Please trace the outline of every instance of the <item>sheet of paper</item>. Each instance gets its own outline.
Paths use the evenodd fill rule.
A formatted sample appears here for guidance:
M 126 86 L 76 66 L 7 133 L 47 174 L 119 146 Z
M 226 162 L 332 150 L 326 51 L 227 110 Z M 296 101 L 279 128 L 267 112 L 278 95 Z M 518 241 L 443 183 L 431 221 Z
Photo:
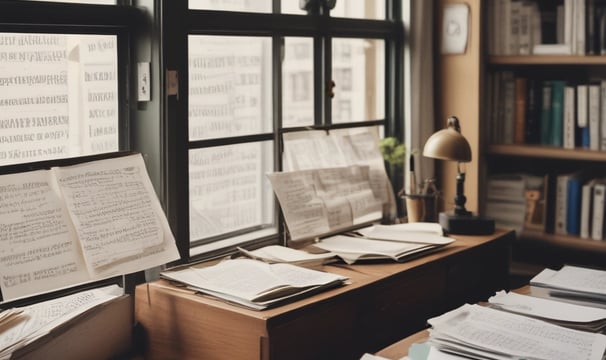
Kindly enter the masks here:
M 79 238 L 85 258 L 91 274 L 95 276 L 108 276 L 129 273 L 160 265 L 178 259 L 175 241 L 149 178 L 141 154 L 136 154 L 117 158 L 95 161 L 72 166 L 53 168 Z
M 346 167 L 283 172 L 268 174 L 269 179 L 282 208 L 287 226 L 292 240 L 309 239 L 332 232 L 348 228 L 354 225 L 379 220 L 382 215 L 382 206 L 380 200 L 375 197 L 370 187 L 367 167 L 350 166 Z
M 0 337 L 0 358 L 9 354 L 17 349 L 30 343 L 44 335 L 49 333 L 52 329 L 62 324 L 96 306 L 104 303 L 121 296 L 124 292 L 116 285 L 111 285 L 106 287 L 89 290 L 20 308 L 28 318 L 15 326 L 2 333 Z
M 2 296 L 5 301 L 57 289 L 84 282 L 90 279 L 68 212 L 58 193 L 50 171 L 41 170 L 25 173 L 19 173 L 0 176 L 0 217 L 3 221 L 0 225 L 0 267 Z
M 598 295 L 606 299 L 606 271 L 581 267 L 565 265 L 560 270 L 556 271 L 549 269 L 545 269 L 531 280 L 531 285 L 547 286 L 556 289 L 568 290 Z
M 284 143 L 284 155 L 285 171 L 293 171 L 311 169 L 338 167 L 357 165 L 369 167 L 369 180 L 373 193 L 383 204 L 383 211 L 386 215 L 395 216 L 395 199 L 394 192 L 386 172 L 383 158 L 380 152 L 378 143 L 379 139 L 377 128 L 356 128 L 352 129 L 334 129 L 329 132 L 317 130 L 287 133 L 283 135 Z
M 407 224 L 383 225 L 375 225 L 357 230 L 357 232 L 366 237 L 372 239 L 428 244 L 443 245 L 450 244 L 456 240 L 442 235 L 443 230 L 439 224 L 435 223 L 405 223 Z M 425 227 L 418 224 L 429 224 Z
M 489 303 L 494 304 L 506 310 L 527 315 L 563 321 L 574 322 L 581 322 L 586 323 L 606 319 L 606 309 L 596 308 L 572 304 L 525 295 L 510 292 L 500 291 L 489 299 Z

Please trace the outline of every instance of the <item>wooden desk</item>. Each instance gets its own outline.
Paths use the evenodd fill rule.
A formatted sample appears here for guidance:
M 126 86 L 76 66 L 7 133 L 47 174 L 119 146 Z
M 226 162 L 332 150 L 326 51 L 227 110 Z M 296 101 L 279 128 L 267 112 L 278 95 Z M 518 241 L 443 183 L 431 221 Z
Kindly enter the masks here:
M 508 289 L 508 272 L 510 244 L 515 233 L 501 231 L 489 236 L 456 236 L 457 241 L 436 253 L 404 263 L 388 262 L 347 266 L 326 266 L 324 270 L 349 276 L 351 284 L 324 292 L 280 307 L 263 311 L 254 311 L 227 304 L 174 286 L 163 280 L 140 285 L 135 290 L 135 317 L 144 330 L 147 344 L 144 350 L 147 359 L 358 359 L 363 353 L 376 351 L 426 327 L 426 320 L 468 302 L 475 302 L 486 299 L 499 289 Z

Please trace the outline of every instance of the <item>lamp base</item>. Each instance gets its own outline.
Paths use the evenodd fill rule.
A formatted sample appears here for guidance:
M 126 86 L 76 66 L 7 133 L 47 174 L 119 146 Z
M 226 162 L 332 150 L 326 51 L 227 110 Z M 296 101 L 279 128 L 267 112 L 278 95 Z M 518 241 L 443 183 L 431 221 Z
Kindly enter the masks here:
M 473 235 L 486 235 L 493 234 L 495 230 L 494 219 L 472 215 L 457 215 L 452 212 L 441 212 L 439 215 L 439 222 L 446 232 L 450 234 Z

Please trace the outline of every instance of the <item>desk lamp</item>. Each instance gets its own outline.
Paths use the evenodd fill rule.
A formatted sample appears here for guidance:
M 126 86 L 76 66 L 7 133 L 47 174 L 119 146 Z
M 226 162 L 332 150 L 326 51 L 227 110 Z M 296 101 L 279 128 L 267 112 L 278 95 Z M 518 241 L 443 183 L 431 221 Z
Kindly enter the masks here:
M 476 216 L 465 208 L 466 198 L 464 194 L 465 171 L 463 163 L 470 162 L 472 158 L 470 145 L 463 135 L 462 136 L 458 119 L 453 116 L 448 118 L 447 123 L 447 128 L 440 130 L 429 137 L 425 144 L 422 154 L 426 157 L 457 162 L 456 193 L 454 200 L 455 207 L 453 211 L 439 213 L 439 222 L 446 232 L 454 234 L 464 234 L 475 235 L 492 234 L 494 231 L 494 220 L 488 218 Z

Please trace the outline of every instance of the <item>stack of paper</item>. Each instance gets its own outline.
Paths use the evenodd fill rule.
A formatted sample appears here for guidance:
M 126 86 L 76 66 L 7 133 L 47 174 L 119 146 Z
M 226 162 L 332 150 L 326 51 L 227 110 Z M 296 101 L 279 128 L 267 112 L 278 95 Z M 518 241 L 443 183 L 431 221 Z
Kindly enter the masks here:
M 528 317 L 483 306 L 466 304 L 461 307 L 428 321 L 431 326 L 429 344 L 443 352 L 455 354 L 474 359 L 535 359 L 554 360 L 558 359 L 567 360 L 601 360 L 606 349 L 606 335 L 573 330 Z
M 566 303 L 559 301 L 514 293 L 501 291 L 489 299 L 489 306 L 494 308 L 548 321 L 554 324 L 574 329 L 595 332 L 601 332 L 606 326 L 606 309 L 599 308 Z
M 5 311 L 0 317 L 12 319 L 7 323 L 0 319 L 0 359 L 10 358 L 11 354 L 49 333 L 54 329 L 81 314 L 99 305 L 110 301 L 123 295 L 123 290 L 116 285 L 89 290 L 24 307 Z
M 167 279 L 179 282 L 191 289 L 217 298 L 253 309 L 260 310 L 286 302 L 330 288 L 343 285 L 348 277 L 310 269 L 286 263 L 269 264 L 261 261 L 250 259 L 229 259 L 212 266 L 202 267 L 193 266 L 180 270 L 162 272 L 161 276 Z
M 564 299 L 569 299 L 577 301 L 590 301 L 597 306 L 606 306 L 606 271 L 567 265 L 557 271 L 550 269 L 545 269 L 530 280 L 532 295 L 542 296 L 540 289 L 545 290 L 549 295 Z
M 386 225 L 376 225 L 364 228 L 354 232 L 349 232 L 344 235 L 338 235 L 325 238 L 313 246 L 331 252 L 350 264 L 360 260 L 392 259 L 396 261 L 409 260 L 414 257 L 426 254 L 430 251 L 439 249 L 448 244 L 452 243 L 454 239 L 442 235 L 442 227 L 436 223 L 410 223 L 408 224 Z

